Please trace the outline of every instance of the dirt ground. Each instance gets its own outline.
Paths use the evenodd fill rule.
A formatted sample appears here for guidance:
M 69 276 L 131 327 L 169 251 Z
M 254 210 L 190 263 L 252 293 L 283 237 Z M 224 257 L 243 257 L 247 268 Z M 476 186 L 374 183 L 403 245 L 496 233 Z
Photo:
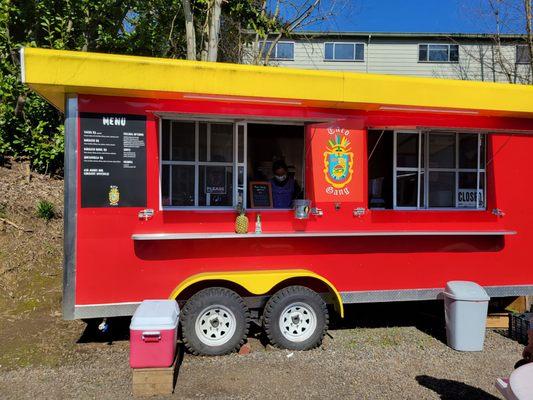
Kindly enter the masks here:
M 497 331 L 488 332 L 484 351 L 479 353 L 462 353 L 451 350 L 442 342 L 443 332 L 429 328 L 440 324 L 440 318 L 433 318 L 409 304 L 398 304 L 389 308 L 383 305 L 349 307 L 348 316 L 350 323 L 336 323 L 321 348 L 306 352 L 293 352 L 275 349 L 264 345 L 260 339 L 252 336 L 249 340 L 252 350 L 250 354 L 208 358 L 185 354 L 180 366 L 173 398 L 188 399 L 202 398 L 211 399 L 330 399 L 339 398 L 362 399 L 490 399 L 499 398 L 494 386 L 495 377 L 508 375 L 519 358 L 521 347 Z M 12 351 L 10 357 L 1 357 L 8 364 L 0 366 L 0 397 L 4 399 L 68 399 L 73 398 L 130 399 L 132 374 L 128 364 L 127 320 L 111 321 L 111 335 L 103 337 L 89 331 L 82 322 L 62 322 L 58 319 L 52 318 L 44 322 L 41 332 L 27 332 L 23 323 L 12 325 L 11 335 L 18 338 L 17 347 L 24 343 L 25 352 Z M 439 314 L 440 304 L 427 304 L 434 314 Z M 8 335 L 3 328 L 4 342 Z M 32 339 L 22 337 L 29 333 Z M 386 316 L 396 314 L 400 318 Z
M 239 399 L 292 399 L 315 398 L 386 399 L 490 399 L 499 398 L 494 386 L 495 377 L 508 375 L 520 357 L 521 346 L 506 337 L 503 332 L 488 331 L 484 352 L 462 353 L 453 351 L 444 344 L 442 304 L 437 302 L 422 303 L 404 303 L 349 306 L 346 320 L 334 321 L 322 348 L 306 352 L 292 352 L 270 348 L 256 328 L 249 338 L 252 350 L 250 354 L 208 358 L 184 354 L 179 370 L 174 398 Z M 63 321 L 60 316 L 62 244 L 62 222 L 61 215 L 49 222 L 36 218 L 35 211 L 39 200 L 45 199 L 53 203 L 60 212 L 62 207 L 62 181 L 35 175 L 29 179 L 25 167 L 15 163 L 9 168 L 0 168 L 0 218 L 6 219 L 19 227 L 0 222 L 0 399 L 68 399 L 73 398 L 124 399 L 131 398 L 131 371 L 128 365 L 128 319 L 115 319 L 110 322 L 110 333 L 103 335 L 81 321 Z

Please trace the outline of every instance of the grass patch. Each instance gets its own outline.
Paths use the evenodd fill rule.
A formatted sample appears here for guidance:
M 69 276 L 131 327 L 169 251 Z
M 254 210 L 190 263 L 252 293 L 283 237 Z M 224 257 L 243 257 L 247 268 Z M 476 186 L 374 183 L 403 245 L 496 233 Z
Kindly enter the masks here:
M 357 331 L 356 337 L 352 338 L 349 343 L 349 348 L 359 348 L 363 345 L 366 346 L 388 348 L 394 348 L 400 346 L 405 339 L 406 338 L 402 338 L 402 334 L 399 328 L 393 327 L 387 327 L 389 328 L 377 329 L 365 329 Z
M 42 200 L 38 203 L 36 215 L 40 218 L 49 221 L 56 217 L 56 211 L 54 205 L 50 202 L 46 200 Z

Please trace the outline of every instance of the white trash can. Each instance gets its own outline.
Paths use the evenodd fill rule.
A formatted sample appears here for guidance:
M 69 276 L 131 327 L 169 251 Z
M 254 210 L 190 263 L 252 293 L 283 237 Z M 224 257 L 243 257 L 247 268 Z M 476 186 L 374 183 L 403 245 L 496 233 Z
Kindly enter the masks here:
M 485 337 L 486 323 L 488 308 L 489 297 L 484 289 L 476 283 L 467 281 L 448 281 L 444 294 L 447 341 L 449 347 L 459 351 L 482 351 Z

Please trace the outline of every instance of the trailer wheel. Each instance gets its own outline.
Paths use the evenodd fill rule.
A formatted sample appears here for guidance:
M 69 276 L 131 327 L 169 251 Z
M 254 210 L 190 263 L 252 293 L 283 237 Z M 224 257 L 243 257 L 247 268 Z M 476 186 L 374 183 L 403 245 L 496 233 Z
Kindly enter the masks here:
M 235 292 L 225 288 L 215 287 L 201 290 L 190 298 L 181 311 L 180 320 L 182 327 L 183 342 L 188 350 L 195 355 L 206 355 L 213 356 L 226 354 L 236 351 L 243 345 L 248 333 L 250 320 L 248 310 L 242 298 Z
M 263 317 L 265 331 L 271 343 L 276 347 L 294 350 L 309 350 L 320 345 L 327 330 L 329 321 L 329 314 L 325 303 L 321 297 L 311 289 L 301 286 L 291 286 L 280 290 L 272 296 L 266 304 Z

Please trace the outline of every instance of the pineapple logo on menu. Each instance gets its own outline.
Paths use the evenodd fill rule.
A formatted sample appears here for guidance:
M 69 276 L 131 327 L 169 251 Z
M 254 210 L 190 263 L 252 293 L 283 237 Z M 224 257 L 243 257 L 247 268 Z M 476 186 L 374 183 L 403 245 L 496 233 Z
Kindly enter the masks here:
M 110 188 L 108 195 L 109 202 L 110 206 L 118 206 L 120 199 L 120 193 L 118 187 L 119 186 L 111 185 Z
M 353 153 L 350 146 L 350 141 L 344 136 L 335 135 L 334 138 L 329 140 L 326 146 L 326 150 L 324 153 L 324 172 L 326 181 L 335 189 L 342 189 L 351 181 L 353 173 Z

